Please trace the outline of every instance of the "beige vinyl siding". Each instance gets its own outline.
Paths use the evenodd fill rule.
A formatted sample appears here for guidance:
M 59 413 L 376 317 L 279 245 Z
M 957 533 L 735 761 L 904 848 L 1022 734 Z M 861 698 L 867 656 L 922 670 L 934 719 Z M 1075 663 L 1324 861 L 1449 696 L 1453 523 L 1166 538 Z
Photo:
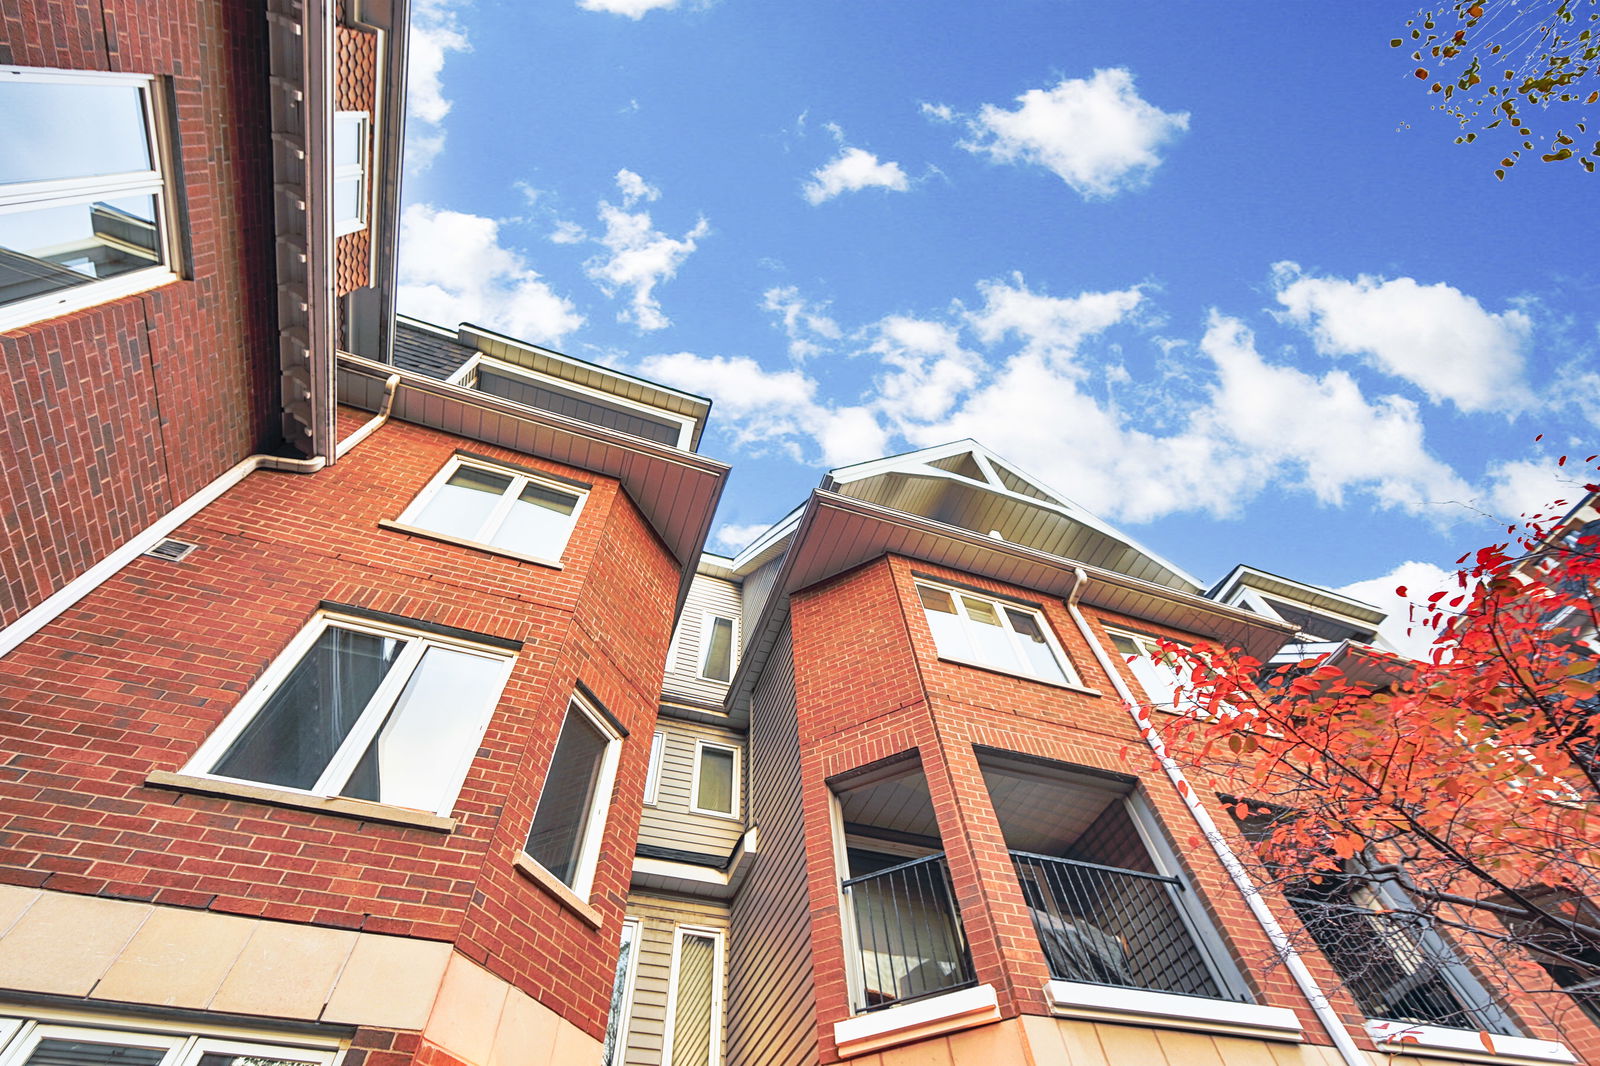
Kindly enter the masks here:
M 648 895 L 635 892 L 628 897 L 627 916 L 641 920 L 639 950 L 625 1054 L 620 1061 L 628 1066 L 660 1066 L 675 929 L 680 925 L 724 930 L 723 959 L 727 958 L 727 911 L 719 904 Z
M 638 843 L 724 857 L 730 854 L 746 827 L 743 819 L 745 763 L 743 739 L 731 730 L 660 717 L 656 728 L 665 735 L 656 804 L 643 807 Z M 690 808 L 697 742 L 704 740 L 740 749 L 735 764 L 735 813 L 742 817 L 724 817 L 693 812 Z
M 746 646 L 769 598 L 784 559 L 782 554 L 755 569 L 746 576 L 741 587 L 742 603 L 742 613 L 748 624 L 741 627 L 740 640 L 741 650 Z
M 816 1016 L 801 803 L 801 775 L 790 633 L 786 623 L 753 693 L 747 781 L 749 816 L 760 832 L 760 856 L 730 911 L 727 1066 L 796 1066 L 817 1061 Z
M 741 602 L 739 586 L 735 583 L 698 573 L 692 581 L 671 647 L 663 687 L 663 696 L 668 699 L 678 698 L 720 706 L 727 692 L 727 682 L 706 679 L 700 676 L 703 630 L 708 614 L 732 619 L 734 623 L 733 648 L 737 650 L 742 645 Z M 738 659 L 735 653 L 732 665 L 736 669 Z

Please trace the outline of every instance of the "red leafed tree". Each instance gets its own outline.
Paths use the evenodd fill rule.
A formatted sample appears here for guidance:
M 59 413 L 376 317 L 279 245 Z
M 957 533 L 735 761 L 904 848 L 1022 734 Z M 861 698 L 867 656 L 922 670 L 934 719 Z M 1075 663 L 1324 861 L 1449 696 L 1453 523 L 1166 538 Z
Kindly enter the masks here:
M 1325 950 L 1351 939 L 1352 915 L 1359 915 L 1373 955 L 1394 955 L 1376 918 L 1445 933 L 1477 954 L 1510 952 L 1538 962 L 1588 1010 L 1600 1008 L 1600 786 L 1600 522 L 1591 521 L 1597 485 L 1587 485 L 1588 502 L 1568 517 L 1569 505 L 1508 530 L 1512 538 L 1462 557 L 1454 590 L 1433 594 L 1414 605 L 1414 621 L 1439 632 L 1427 661 L 1389 660 L 1385 676 L 1370 670 L 1358 677 L 1319 658 L 1272 666 L 1215 647 L 1165 645 L 1191 679 L 1185 691 L 1196 713 L 1173 718 L 1161 731 L 1170 754 L 1200 782 L 1208 780 L 1253 842 L 1256 877 L 1286 891 L 1308 933 Z M 1363 979 L 1351 967 L 1334 960 L 1346 984 Z

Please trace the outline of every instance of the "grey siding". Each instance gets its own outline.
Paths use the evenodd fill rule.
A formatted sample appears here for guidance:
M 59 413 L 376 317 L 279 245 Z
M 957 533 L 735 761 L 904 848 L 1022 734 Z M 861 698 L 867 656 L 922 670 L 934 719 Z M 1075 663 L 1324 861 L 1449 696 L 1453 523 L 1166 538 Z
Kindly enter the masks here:
M 759 828 L 761 854 L 730 913 L 728 1066 L 796 1066 L 817 1061 L 816 1016 L 801 802 L 801 775 L 790 633 L 786 625 L 755 689 L 752 702 L 748 781 L 750 818 Z
M 628 1066 L 660 1066 L 674 935 L 676 928 L 681 925 L 724 930 L 724 989 L 727 984 L 726 972 L 727 948 L 727 911 L 721 904 L 647 895 L 635 892 L 629 896 L 627 916 L 640 919 L 641 929 L 638 965 L 634 982 L 625 1056 L 620 1060 Z M 726 1026 L 722 1040 L 726 1046 Z
M 728 683 L 704 679 L 699 675 L 702 651 L 702 627 L 707 613 L 733 618 L 735 625 L 734 650 L 742 646 L 743 631 L 740 590 L 736 583 L 698 573 L 693 579 L 672 645 L 663 686 L 663 695 L 669 699 L 674 697 L 720 706 L 726 695 Z
M 666 734 L 656 804 L 644 806 L 638 843 L 727 857 L 746 828 L 742 816 L 745 803 L 745 756 L 743 738 L 734 731 L 661 717 L 656 728 Z M 690 810 L 695 752 L 700 738 L 741 749 L 736 764 L 736 819 L 695 813 Z
M 741 634 L 741 648 L 750 638 L 751 632 L 758 622 L 769 598 L 785 556 L 779 555 L 746 576 L 741 589 L 744 615 L 750 624 L 743 628 Z

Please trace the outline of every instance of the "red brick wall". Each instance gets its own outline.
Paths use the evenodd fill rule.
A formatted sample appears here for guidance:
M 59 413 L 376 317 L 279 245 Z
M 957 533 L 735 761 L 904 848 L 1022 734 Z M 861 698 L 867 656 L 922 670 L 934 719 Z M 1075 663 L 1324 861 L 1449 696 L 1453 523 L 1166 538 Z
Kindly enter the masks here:
M 156 74 L 170 77 L 176 101 L 191 279 L 0 335 L 0 368 L 6 400 L 0 425 L 0 496 L 0 625 L 7 624 L 214 477 L 274 437 L 273 271 L 264 19 L 260 5 L 188 0 L 19 0 L 0 6 L 0 64 Z
M 472 450 L 594 483 L 559 570 L 377 527 L 400 512 L 464 441 L 428 429 L 392 422 L 332 468 L 315 475 L 255 473 L 176 533 L 201 547 L 180 564 L 142 557 L 0 663 L 0 732 L 10 757 L 0 769 L 0 881 L 456 942 L 460 950 L 598 1037 L 603 1029 L 677 581 L 677 566 L 615 482 L 474 442 Z M 179 770 L 324 599 L 526 642 L 456 804 L 457 828 L 447 834 L 320 813 L 148 788 L 142 784 L 150 770 Z M 526 835 L 569 698 L 580 681 L 629 729 L 592 900 L 605 925 L 597 932 L 511 867 Z
M 370 273 L 372 180 L 376 175 L 372 168 L 374 140 L 378 121 L 378 38 L 374 32 L 340 24 L 336 34 L 336 110 L 366 111 L 370 118 L 366 158 L 369 162 L 368 201 L 369 224 L 366 228 L 336 237 L 336 293 L 343 295 L 368 284 Z

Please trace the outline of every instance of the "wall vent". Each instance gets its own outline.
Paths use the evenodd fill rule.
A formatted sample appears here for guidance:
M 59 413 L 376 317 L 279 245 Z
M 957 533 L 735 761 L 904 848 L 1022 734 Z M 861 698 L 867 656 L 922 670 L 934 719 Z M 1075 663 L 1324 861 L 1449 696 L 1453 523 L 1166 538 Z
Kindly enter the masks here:
M 173 563 L 183 559 L 196 549 L 198 545 L 168 538 L 160 541 L 144 553 Z

